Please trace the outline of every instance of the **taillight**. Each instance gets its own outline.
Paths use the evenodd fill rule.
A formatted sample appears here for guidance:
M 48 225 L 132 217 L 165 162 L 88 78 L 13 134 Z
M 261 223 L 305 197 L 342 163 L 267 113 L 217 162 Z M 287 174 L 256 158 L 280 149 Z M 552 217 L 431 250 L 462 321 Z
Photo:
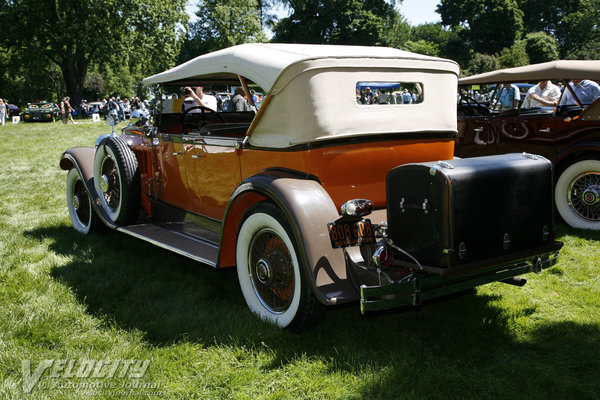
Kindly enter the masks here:
M 346 216 L 357 217 L 361 217 L 366 216 L 372 213 L 373 209 L 373 204 L 370 200 L 364 199 L 356 199 L 348 201 L 341 206 L 341 210 L 342 214 Z
M 378 247 L 373 256 L 373 260 L 376 266 L 384 269 L 389 268 L 391 264 L 393 259 L 393 253 L 391 249 L 386 246 Z

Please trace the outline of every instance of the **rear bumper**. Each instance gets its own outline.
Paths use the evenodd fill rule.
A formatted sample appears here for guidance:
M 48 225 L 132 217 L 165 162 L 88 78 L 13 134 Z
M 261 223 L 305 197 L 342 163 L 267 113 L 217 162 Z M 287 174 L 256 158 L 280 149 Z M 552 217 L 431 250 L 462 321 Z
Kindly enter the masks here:
M 477 268 L 473 268 L 467 271 L 463 270 L 448 274 L 433 274 L 418 276 L 412 276 L 405 281 L 379 286 L 368 286 L 364 285 L 360 286 L 361 298 L 361 313 L 419 304 L 424 301 L 461 291 L 492 282 L 501 281 L 530 272 L 540 272 L 544 269 L 553 266 L 557 261 L 559 251 L 563 244 L 562 242 L 554 242 L 553 244 L 514 256 L 509 260 L 498 261 L 492 265 L 482 265 Z

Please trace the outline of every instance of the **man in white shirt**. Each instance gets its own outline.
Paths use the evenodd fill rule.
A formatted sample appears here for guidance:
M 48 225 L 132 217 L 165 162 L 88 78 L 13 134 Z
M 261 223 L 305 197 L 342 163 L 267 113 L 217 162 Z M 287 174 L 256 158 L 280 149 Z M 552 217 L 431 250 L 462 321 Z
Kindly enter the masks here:
M 560 89 L 549 80 L 544 80 L 529 89 L 523 102 L 520 108 L 547 107 L 553 107 L 557 105 L 561 94 Z
M 189 96 L 183 101 L 183 111 L 195 106 L 200 106 L 205 107 L 213 111 L 217 111 L 217 102 L 216 97 L 203 93 L 203 86 L 199 86 L 192 88 L 188 86 L 184 88 L 185 93 Z M 201 112 L 203 111 L 200 109 L 190 111 L 193 112 Z
M 579 100 L 582 104 L 590 104 L 596 99 L 600 96 L 600 86 L 596 82 L 589 80 L 573 80 L 568 84 L 573 90 L 575 94 Z M 560 105 L 576 105 L 577 103 L 573 97 L 568 87 L 565 87 L 563 95 L 560 102 Z

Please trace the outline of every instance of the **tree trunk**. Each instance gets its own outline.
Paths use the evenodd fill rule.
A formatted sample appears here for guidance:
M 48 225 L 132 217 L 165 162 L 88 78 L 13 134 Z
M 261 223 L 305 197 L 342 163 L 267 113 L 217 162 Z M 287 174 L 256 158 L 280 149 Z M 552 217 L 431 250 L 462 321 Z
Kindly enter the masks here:
M 66 60 L 61 67 L 66 88 L 66 95 L 70 97 L 70 105 L 74 108 L 80 104 L 83 94 L 83 86 L 87 72 L 88 63 L 84 60 L 76 61 L 72 58 Z

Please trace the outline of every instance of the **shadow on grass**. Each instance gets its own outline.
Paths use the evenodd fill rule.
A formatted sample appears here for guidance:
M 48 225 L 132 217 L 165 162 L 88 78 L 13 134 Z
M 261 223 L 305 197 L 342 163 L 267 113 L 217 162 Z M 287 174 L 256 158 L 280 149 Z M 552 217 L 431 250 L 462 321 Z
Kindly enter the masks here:
M 499 396 L 513 398 L 598 398 L 600 391 L 597 357 L 600 352 L 600 323 L 579 324 L 568 321 L 557 323 L 537 323 L 529 334 L 514 335 L 515 319 L 535 317 L 536 307 L 529 304 L 519 304 L 509 310 L 495 306 L 498 296 L 468 292 L 428 304 L 416 311 L 403 309 L 361 318 L 357 304 L 329 309 L 322 323 L 314 330 L 298 335 L 273 327 L 253 317 L 248 310 L 239 289 L 235 269 L 216 271 L 120 233 L 110 232 L 104 235 L 80 236 L 69 226 L 32 230 L 25 235 L 38 240 L 56 239 L 49 247 L 54 252 L 71 258 L 70 262 L 54 267 L 53 276 L 71 288 L 80 302 L 86 305 L 91 314 L 123 329 L 140 331 L 152 345 L 165 346 L 187 341 L 207 346 L 220 345 L 243 346 L 260 351 L 273 351 L 274 357 L 267 370 L 293 364 L 304 358 L 318 357 L 334 373 L 373 374 L 355 398 L 437 398 L 436 388 L 444 388 L 439 393 L 461 397 L 495 398 Z

